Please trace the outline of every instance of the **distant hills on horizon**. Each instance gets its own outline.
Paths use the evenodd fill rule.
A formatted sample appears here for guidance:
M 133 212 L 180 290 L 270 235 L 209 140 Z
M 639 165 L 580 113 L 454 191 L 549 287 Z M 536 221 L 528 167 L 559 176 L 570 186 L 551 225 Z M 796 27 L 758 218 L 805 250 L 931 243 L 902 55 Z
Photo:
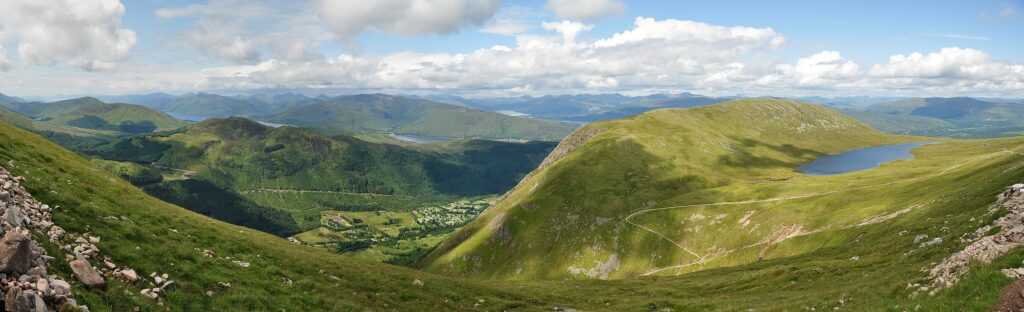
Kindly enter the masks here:
M 311 96 L 298 92 L 223 95 L 208 93 L 192 93 L 181 95 L 162 93 L 97 97 L 108 102 L 137 104 L 169 114 L 179 119 L 195 121 L 210 117 L 241 116 L 267 122 L 313 128 L 328 134 L 358 131 L 406 134 L 447 138 L 466 138 L 556 141 L 580 124 L 623 118 L 662 108 L 685 108 L 703 106 L 744 97 L 716 97 L 690 93 L 629 96 L 617 93 L 474 98 L 452 95 L 432 96 L 368 94 L 332 96 L 322 94 Z M 790 98 L 833 107 L 854 118 L 890 133 L 963 138 L 1007 136 L 1024 133 L 1024 110 L 1024 99 L 973 98 L 969 97 L 923 98 L 861 96 L 828 97 L 811 96 Z M 0 94 L 0 105 L 24 113 L 37 102 Z

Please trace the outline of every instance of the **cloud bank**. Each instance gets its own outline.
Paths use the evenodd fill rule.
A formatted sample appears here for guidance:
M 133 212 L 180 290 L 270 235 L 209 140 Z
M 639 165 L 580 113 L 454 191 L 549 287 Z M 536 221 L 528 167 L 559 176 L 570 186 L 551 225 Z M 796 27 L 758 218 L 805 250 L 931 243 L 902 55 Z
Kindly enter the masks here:
M 125 12 L 125 6 L 118 0 L 58 0 L 46 1 L 24 0 L 6 0 L 0 2 L 0 26 L 4 30 L 0 34 L 0 43 L 6 43 L 17 47 L 19 61 L 34 65 L 50 65 L 60 63 L 66 63 L 89 71 L 94 70 L 108 69 L 112 66 L 111 62 L 126 59 L 131 49 L 136 43 L 137 39 L 134 31 L 122 27 L 121 19 Z

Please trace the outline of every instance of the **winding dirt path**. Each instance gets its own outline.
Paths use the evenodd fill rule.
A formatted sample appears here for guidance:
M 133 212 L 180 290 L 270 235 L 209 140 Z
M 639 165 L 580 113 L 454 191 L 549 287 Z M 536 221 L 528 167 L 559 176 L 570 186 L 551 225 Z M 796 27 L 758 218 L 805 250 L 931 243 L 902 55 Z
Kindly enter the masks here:
M 658 211 L 707 206 L 724 206 L 776 202 L 817 197 L 856 190 L 881 187 L 904 183 L 944 175 L 951 171 L 970 163 L 983 159 L 1006 153 L 1024 156 L 1024 153 L 1004 148 L 1000 151 L 973 157 L 960 163 L 947 168 L 938 173 L 879 184 L 821 192 L 756 200 L 681 205 L 637 210 L 625 217 L 623 221 L 631 225 L 636 226 L 656 235 L 698 258 L 692 262 L 667 267 L 655 268 L 643 274 L 645 276 L 667 270 L 683 268 L 695 265 L 701 265 L 729 254 L 735 251 L 767 244 L 777 243 L 790 238 L 804 236 L 834 229 L 828 227 L 803 232 L 798 230 L 777 240 L 767 240 L 730 250 L 719 250 L 702 255 L 698 254 L 687 247 L 663 234 L 648 227 L 633 222 L 632 218 L 646 213 Z M 894 212 L 870 217 L 858 223 L 835 229 L 845 229 L 863 226 L 888 220 L 911 210 L 924 206 L 924 204 L 919 204 Z

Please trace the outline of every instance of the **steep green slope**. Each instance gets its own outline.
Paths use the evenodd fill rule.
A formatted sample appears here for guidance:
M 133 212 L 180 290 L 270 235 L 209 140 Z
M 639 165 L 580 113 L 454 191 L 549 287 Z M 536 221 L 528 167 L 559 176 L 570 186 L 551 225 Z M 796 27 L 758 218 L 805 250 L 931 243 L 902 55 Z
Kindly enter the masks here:
M 354 129 L 364 131 L 378 131 L 452 138 L 522 139 L 527 140 L 558 140 L 571 131 L 575 127 L 569 124 L 523 117 L 515 117 L 448 104 L 379 94 L 342 97 L 289 109 L 262 119 L 278 123 L 300 126 L 321 126 Z
M 821 155 L 868 146 L 923 140 L 918 138 L 885 135 L 826 107 L 783 100 L 754 99 L 733 101 L 695 109 L 659 110 L 631 118 L 587 125 L 564 140 L 540 167 L 477 220 L 445 242 L 424 260 L 426 270 L 477 277 L 512 279 L 551 278 L 623 278 L 644 275 L 671 275 L 717 267 L 751 263 L 766 259 L 797 256 L 817 249 L 843 245 L 833 239 L 839 229 L 856 228 L 858 224 L 943 195 L 944 188 L 925 178 L 957 162 L 949 159 L 955 154 L 963 160 L 980 153 L 1001 152 L 997 149 L 971 147 L 966 150 L 942 154 L 947 147 L 969 145 L 948 143 L 917 148 L 916 153 L 930 155 L 917 160 L 892 163 L 877 169 L 832 176 L 804 176 L 794 168 Z M 919 179 L 883 187 L 886 182 Z M 961 181 L 947 186 L 956 190 Z

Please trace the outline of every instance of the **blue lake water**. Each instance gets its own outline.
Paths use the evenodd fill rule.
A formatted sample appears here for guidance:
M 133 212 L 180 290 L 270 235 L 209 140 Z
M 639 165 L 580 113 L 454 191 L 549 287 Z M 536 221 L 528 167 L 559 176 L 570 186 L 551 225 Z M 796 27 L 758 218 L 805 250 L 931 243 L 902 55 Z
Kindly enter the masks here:
M 419 144 L 425 144 L 441 142 L 453 140 L 454 139 L 446 138 L 432 137 L 428 136 L 401 134 L 393 134 L 389 134 L 392 138 L 407 142 Z
M 864 148 L 831 155 L 822 156 L 811 162 L 798 167 L 797 170 L 808 175 L 832 175 L 874 168 L 884 163 L 899 160 L 913 158 L 913 155 L 909 152 L 911 149 L 933 142 L 918 142 L 914 143 L 880 146 Z

